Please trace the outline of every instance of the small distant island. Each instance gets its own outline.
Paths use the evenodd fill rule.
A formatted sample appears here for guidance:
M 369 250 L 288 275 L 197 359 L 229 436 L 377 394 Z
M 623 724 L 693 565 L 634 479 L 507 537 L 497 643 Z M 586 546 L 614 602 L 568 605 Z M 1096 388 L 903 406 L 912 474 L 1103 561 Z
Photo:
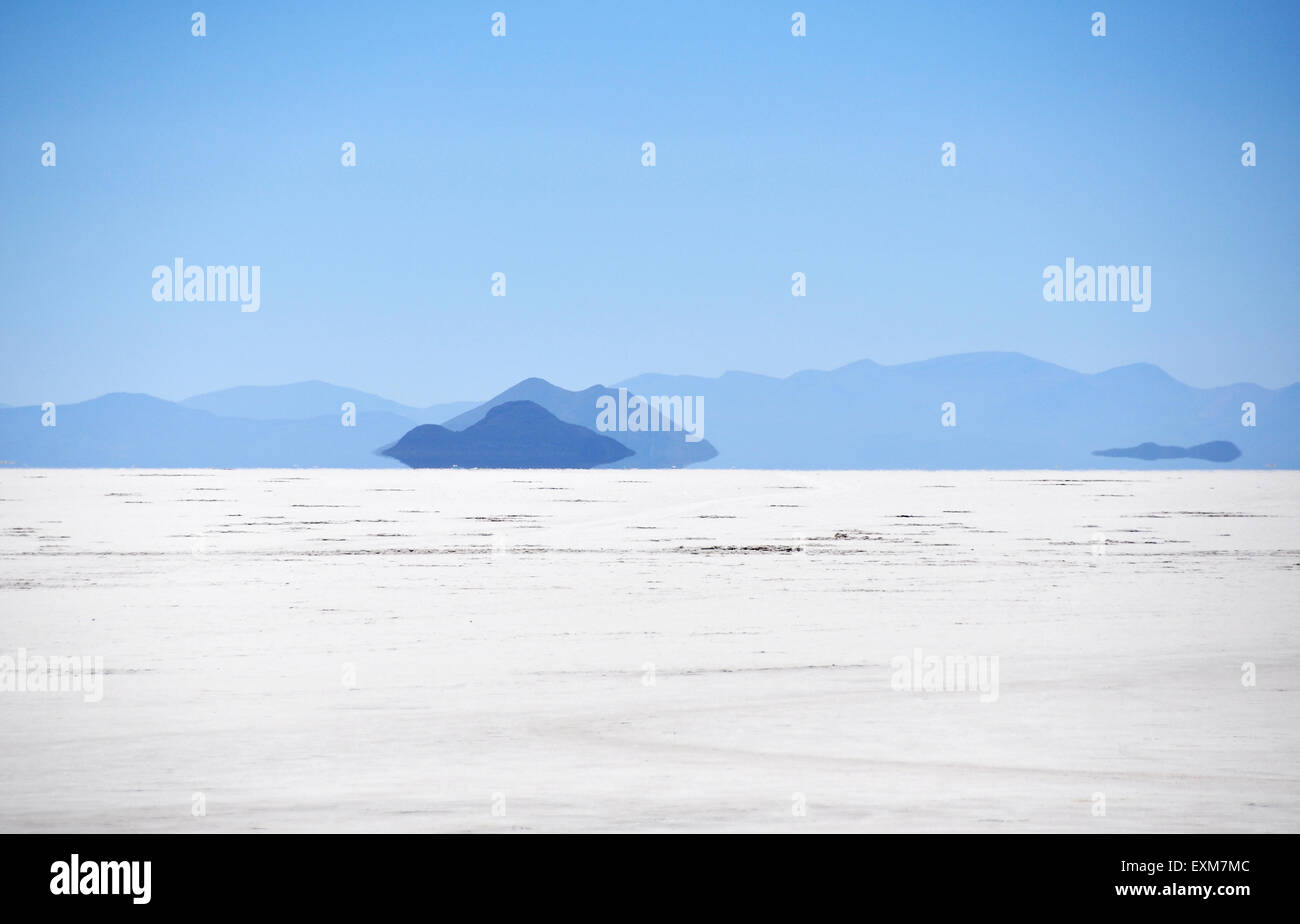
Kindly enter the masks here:
M 1091 454 L 1098 456 L 1140 459 L 1150 461 L 1169 459 L 1190 458 L 1213 462 L 1230 462 L 1240 457 L 1242 453 L 1236 445 L 1227 441 L 1212 441 L 1187 448 L 1175 446 L 1165 446 L 1151 442 L 1147 442 L 1134 447 L 1097 450 Z

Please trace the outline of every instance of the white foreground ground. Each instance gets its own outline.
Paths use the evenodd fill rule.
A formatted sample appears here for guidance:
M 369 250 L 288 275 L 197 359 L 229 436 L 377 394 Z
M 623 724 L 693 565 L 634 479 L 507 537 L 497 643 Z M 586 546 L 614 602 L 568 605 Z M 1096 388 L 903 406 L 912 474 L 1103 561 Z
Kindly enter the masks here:
M 216 471 L 48 471 L 0 470 L 0 655 L 102 655 L 104 699 L 88 704 L 79 693 L 0 692 L 0 831 L 683 831 L 1300 831 L 1300 473 Z M 923 654 L 998 657 L 998 694 L 893 690 L 891 658 Z

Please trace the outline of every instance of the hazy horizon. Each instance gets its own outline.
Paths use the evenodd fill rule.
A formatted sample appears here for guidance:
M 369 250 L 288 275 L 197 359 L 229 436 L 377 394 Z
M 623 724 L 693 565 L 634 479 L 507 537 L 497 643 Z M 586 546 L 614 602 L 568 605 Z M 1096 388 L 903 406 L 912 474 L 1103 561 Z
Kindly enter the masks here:
M 641 378 L 664 376 L 685 376 L 708 379 L 715 379 L 731 373 L 755 375 L 780 380 L 808 372 L 831 372 L 859 362 L 874 362 L 883 367 L 905 366 L 957 356 L 1006 353 L 1019 355 L 1085 375 L 1096 375 L 1133 365 L 1153 365 L 1181 384 L 1200 390 L 1219 388 L 1242 384 L 1256 385 L 1272 391 L 1281 390 L 1300 383 L 1300 379 L 1275 386 L 1252 380 L 1223 381 L 1203 385 L 1182 380 L 1157 364 L 1141 362 L 1123 363 L 1092 370 L 1079 369 L 1016 351 L 990 350 L 974 350 L 889 363 L 879 362 L 870 357 L 864 357 L 831 367 L 820 368 L 805 366 L 782 374 L 762 372 L 750 369 L 727 369 L 712 373 L 701 373 L 684 370 L 648 370 L 603 382 L 583 382 L 567 383 L 528 373 L 519 376 L 493 389 L 490 393 L 476 396 L 417 398 L 410 400 L 350 382 L 319 377 L 295 380 L 233 383 L 190 393 L 171 395 L 148 390 L 131 392 L 107 390 L 80 397 L 62 399 L 46 398 L 26 402 L 7 400 L 0 403 L 11 407 L 36 406 L 49 399 L 61 404 L 80 403 L 110 394 L 142 394 L 176 403 L 226 391 L 243 388 L 281 388 L 299 385 L 318 384 L 367 393 L 414 408 L 467 403 L 474 404 L 486 401 L 525 379 L 538 378 L 570 391 L 580 391 L 596 385 L 612 387 Z

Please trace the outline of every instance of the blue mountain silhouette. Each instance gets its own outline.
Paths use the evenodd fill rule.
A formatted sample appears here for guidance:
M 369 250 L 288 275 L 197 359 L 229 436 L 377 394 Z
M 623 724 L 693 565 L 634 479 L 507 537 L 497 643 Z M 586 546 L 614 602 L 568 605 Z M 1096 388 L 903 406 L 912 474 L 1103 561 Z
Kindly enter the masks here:
M 42 409 L 38 406 L 0 409 L 0 460 L 24 466 L 51 467 L 249 468 L 254 467 L 399 467 L 397 462 L 374 455 L 375 446 L 397 439 L 410 428 L 412 422 L 392 414 L 358 412 L 355 427 L 343 426 L 340 413 L 306 420 L 251 420 L 222 417 L 145 395 L 117 393 L 78 403 L 57 406 L 54 427 L 42 427 Z
M 491 409 L 511 401 L 530 401 L 544 408 L 561 420 L 593 430 L 597 429 L 597 399 L 605 395 L 617 400 L 618 389 L 596 385 L 581 391 L 570 391 L 554 385 L 543 379 L 534 377 L 525 379 L 486 402 L 445 422 L 445 426 L 454 430 L 464 429 L 483 419 Z M 609 434 L 636 454 L 608 465 L 615 468 L 651 468 L 684 467 L 713 458 L 719 452 L 708 439 L 690 443 L 682 430 L 652 431 L 613 431 Z
M 415 468 L 587 468 L 610 463 L 631 455 L 632 451 L 615 440 L 578 425 L 564 422 L 532 401 L 513 401 L 491 408 L 481 420 L 461 431 L 431 424 L 415 427 L 382 453 Z
M 179 402 L 185 407 L 208 411 L 220 416 L 267 420 L 282 419 L 306 419 L 339 414 L 342 404 L 350 401 L 360 413 L 383 412 L 408 419 L 414 424 L 443 422 L 476 406 L 478 402 L 454 402 L 421 408 L 404 405 L 376 395 L 319 381 L 308 381 L 276 386 L 240 386 L 194 396 Z

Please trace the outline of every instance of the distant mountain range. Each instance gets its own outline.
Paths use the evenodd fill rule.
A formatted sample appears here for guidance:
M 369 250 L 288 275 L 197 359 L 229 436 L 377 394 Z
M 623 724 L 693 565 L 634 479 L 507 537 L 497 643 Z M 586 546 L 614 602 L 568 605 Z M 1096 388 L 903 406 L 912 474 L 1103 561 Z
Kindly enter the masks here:
M 1128 468 L 1300 468 L 1300 383 L 1276 391 L 1245 383 L 1201 390 L 1178 382 L 1153 364 L 1135 364 L 1095 374 L 1080 373 L 1017 353 L 971 353 L 887 367 L 865 360 L 831 371 L 806 371 L 781 379 L 736 371 L 714 378 L 644 375 L 619 383 L 641 394 L 693 394 L 705 397 L 708 438 L 719 447 L 719 455 L 701 466 L 788 469 L 918 468 L 923 469 Z M 1236 444 L 1242 455 L 1229 463 L 1212 463 L 1193 458 L 1161 459 L 1145 462 L 1091 455 L 1094 449 L 1149 442 L 1187 446 L 1223 440 Z M 1243 426 L 1243 403 L 1253 403 L 1256 426 Z M 954 426 L 942 426 L 946 403 L 951 403 Z
M 42 407 L 0 408 L 0 462 L 36 467 L 248 468 L 253 467 L 401 467 L 397 461 L 374 455 L 377 446 L 397 439 L 413 426 L 411 421 L 384 412 L 358 413 L 355 427 L 342 427 L 339 414 L 296 420 L 255 420 L 223 417 L 145 395 L 116 393 L 76 404 L 58 405 L 53 427 L 42 426 Z
M 864 360 L 832 371 L 807 371 L 783 379 L 732 371 L 716 378 L 645 374 L 610 387 L 568 391 L 536 378 L 526 379 L 484 403 L 462 402 L 418 408 L 322 382 L 225 389 L 175 403 L 140 394 L 113 394 L 56 408 L 56 426 L 42 426 L 42 407 L 0 407 L 0 464 L 48 467 L 399 467 L 393 451 L 421 425 L 442 424 L 400 450 L 423 446 L 442 463 L 478 459 L 484 431 L 469 432 L 499 406 L 526 401 L 561 423 L 579 426 L 626 448 L 600 466 L 818 469 L 1233 468 L 1300 468 L 1300 383 L 1276 390 L 1245 383 L 1201 390 L 1179 383 L 1153 365 L 1139 364 L 1086 375 L 1015 353 L 974 353 L 893 366 Z M 598 402 L 618 400 L 620 386 L 627 394 L 696 400 L 700 440 L 670 426 L 656 431 L 598 426 Z M 529 441 L 543 438 L 537 414 L 511 411 L 486 432 L 502 438 L 501 425 L 515 426 L 514 445 L 497 450 L 529 459 Z M 1223 442 L 1239 453 L 1204 449 Z
M 414 468 L 478 467 L 485 468 L 588 468 L 611 463 L 632 455 L 632 451 L 619 442 L 580 425 L 564 422 L 532 401 L 513 401 L 494 406 L 480 419 L 462 431 L 431 424 L 417 426 L 383 453 Z

